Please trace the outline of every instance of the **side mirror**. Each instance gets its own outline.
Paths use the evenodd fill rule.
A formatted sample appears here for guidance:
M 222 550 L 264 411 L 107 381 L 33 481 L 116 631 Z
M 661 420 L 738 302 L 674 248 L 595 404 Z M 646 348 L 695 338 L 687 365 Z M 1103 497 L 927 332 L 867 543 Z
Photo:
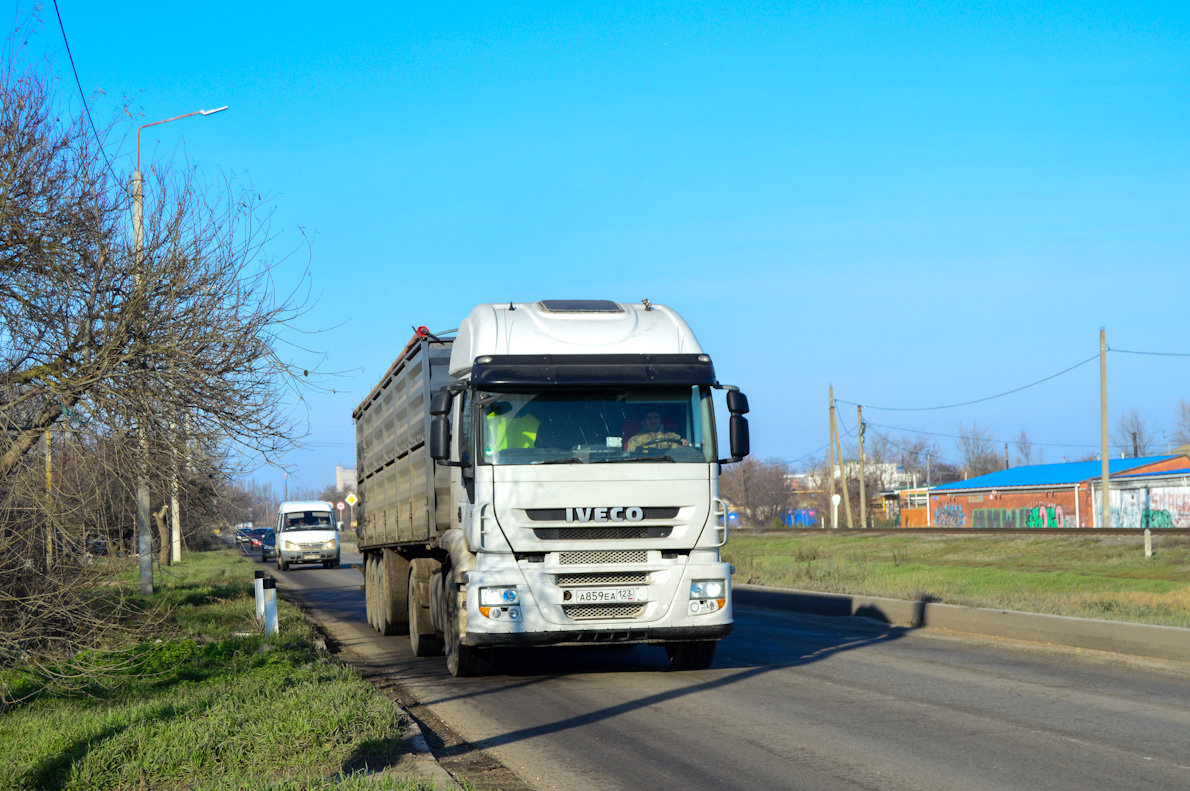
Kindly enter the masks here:
M 750 444 L 749 425 L 747 419 L 740 414 L 732 414 L 729 426 L 731 456 L 736 459 L 742 459 L 750 454 Z M 746 410 L 746 398 L 745 400 L 745 412 Z
M 449 418 L 449 414 L 433 413 L 433 403 L 430 410 L 433 415 L 430 431 L 430 457 L 437 461 L 444 461 L 449 459 L 450 453 L 451 434 Z M 436 402 L 439 396 L 447 395 L 447 410 L 449 410 L 449 393 L 440 393 L 433 396 Z
M 443 389 L 433 395 L 431 399 L 430 408 L 430 414 L 435 417 L 449 415 L 453 399 L 453 395 L 449 390 Z
M 727 406 L 730 413 L 734 416 L 747 414 L 749 410 L 748 400 L 745 394 L 736 390 L 729 390 L 726 395 Z

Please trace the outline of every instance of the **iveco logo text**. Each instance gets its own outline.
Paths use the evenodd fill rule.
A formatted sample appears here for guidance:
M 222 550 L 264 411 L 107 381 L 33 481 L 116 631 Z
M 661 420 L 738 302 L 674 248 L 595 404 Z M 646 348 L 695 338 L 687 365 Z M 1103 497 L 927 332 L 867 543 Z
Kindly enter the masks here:
M 644 519 L 643 509 L 639 507 L 608 507 L 586 508 L 567 508 L 566 509 L 566 522 L 637 522 Z

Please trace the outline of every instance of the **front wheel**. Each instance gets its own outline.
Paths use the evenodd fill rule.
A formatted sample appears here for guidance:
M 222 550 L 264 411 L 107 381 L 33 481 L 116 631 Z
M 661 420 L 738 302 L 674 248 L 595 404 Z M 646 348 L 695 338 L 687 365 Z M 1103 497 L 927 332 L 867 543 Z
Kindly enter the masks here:
M 447 577 L 444 581 L 445 608 L 447 621 L 445 633 L 445 650 L 448 669 L 452 676 L 461 677 L 482 676 L 489 672 L 491 664 L 491 649 L 482 649 L 462 644 L 461 637 L 459 615 L 459 608 L 464 606 L 463 595 L 455 590 L 452 582 Z
M 700 670 L 709 667 L 714 658 L 717 642 L 713 641 L 694 641 L 688 642 L 666 643 L 665 648 L 673 670 Z
M 284 572 L 288 571 L 290 566 L 289 562 L 285 561 L 281 556 L 278 556 L 277 566 L 280 571 Z

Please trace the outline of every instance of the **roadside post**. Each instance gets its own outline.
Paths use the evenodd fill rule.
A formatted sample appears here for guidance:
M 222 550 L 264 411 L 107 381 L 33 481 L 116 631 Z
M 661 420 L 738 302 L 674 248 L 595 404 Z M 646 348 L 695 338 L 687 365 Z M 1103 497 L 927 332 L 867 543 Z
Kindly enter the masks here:
M 270 576 L 262 580 L 264 604 L 264 611 L 263 624 L 265 637 L 277 634 L 278 628 L 276 589 L 276 580 Z
M 258 569 L 254 571 L 254 577 L 256 613 L 257 621 L 263 624 L 264 618 L 264 596 L 263 581 L 266 576 L 264 571 Z

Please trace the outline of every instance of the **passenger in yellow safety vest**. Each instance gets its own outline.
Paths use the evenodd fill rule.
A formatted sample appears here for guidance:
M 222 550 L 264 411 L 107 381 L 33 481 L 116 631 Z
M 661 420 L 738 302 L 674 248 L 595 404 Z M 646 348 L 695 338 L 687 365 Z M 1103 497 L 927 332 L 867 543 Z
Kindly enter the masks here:
M 509 449 L 529 448 L 534 447 L 540 422 L 538 418 L 526 412 L 510 418 L 505 416 L 511 409 L 511 405 L 505 401 L 499 401 L 491 405 L 485 415 L 485 455 L 490 456 L 494 452 Z

